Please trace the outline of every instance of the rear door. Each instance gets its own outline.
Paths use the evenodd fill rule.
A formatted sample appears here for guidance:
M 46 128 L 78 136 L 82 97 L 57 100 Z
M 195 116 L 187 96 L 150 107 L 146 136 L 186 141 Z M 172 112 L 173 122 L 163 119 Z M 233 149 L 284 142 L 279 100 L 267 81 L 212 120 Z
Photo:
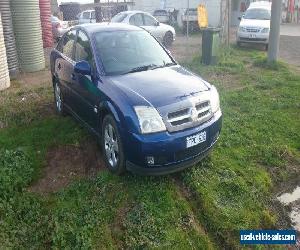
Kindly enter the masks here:
M 156 19 L 151 16 L 147 14 L 143 14 L 144 23 L 142 27 L 149 32 L 155 37 L 161 41 L 163 36 L 160 31 L 159 26 L 156 24 L 158 23 Z
M 65 104 L 70 107 L 72 106 L 72 99 L 70 95 L 70 88 L 74 82 L 74 80 L 72 76 L 74 69 L 74 62 L 73 58 L 74 52 L 74 47 L 76 39 L 76 30 L 69 30 L 63 37 L 60 42 L 58 46 L 58 51 L 60 52 L 60 56 L 56 59 L 54 67 L 55 67 L 55 71 L 57 78 L 58 78 L 62 88 L 63 94 L 63 98 L 64 104 Z
M 74 52 L 75 54 L 74 58 L 75 62 L 86 61 L 89 63 L 92 69 L 91 71 L 91 75 L 83 75 L 78 73 L 74 73 L 76 81 L 72 87 L 73 94 L 75 97 L 77 105 L 76 108 L 76 112 L 80 117 L 83 120 L 91 127 L 95 129 L 97 128 L 98 116 L 98 104 L 100 103 L 99 96 L 99 89 L 97 88 L 96 71 L 95 61 L 93 56 L 92 49 L 88 35 L 83 31 L 79 29 L 76 43 Z

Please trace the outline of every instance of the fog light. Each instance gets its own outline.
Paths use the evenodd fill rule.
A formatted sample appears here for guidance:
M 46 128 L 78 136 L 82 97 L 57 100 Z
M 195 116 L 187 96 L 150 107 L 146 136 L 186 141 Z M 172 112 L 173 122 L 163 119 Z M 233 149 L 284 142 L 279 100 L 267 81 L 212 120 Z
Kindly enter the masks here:
M 149 156 L 147 157 L 146 158 L 147 164 L 150 165 L 154 165 L 155 161 L 153 156 Z

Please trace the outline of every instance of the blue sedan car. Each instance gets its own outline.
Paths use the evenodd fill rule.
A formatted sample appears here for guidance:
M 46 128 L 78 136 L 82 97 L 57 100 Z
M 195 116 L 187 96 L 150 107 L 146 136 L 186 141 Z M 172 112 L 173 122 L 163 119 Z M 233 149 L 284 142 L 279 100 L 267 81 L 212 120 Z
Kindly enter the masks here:
M 105 162 L 109 170 L 116 174 L 122 174 L 126 169 L 132 172 L 148 175 L 157 175 L 171 173 L 182 170 L 196 163 L 206 156 L 218 139 L 222 124 L 222 114 L 220 108 L 218 92 L 214 86 L 177 64 L 168 51 L 153 37 L 143 29 L 125 24 L 90 24 L 75 26 L 64 35 L 55 49 L 51 53 L 51 69 L 56 107 L 59 114 L 70 113 L 95 134 L 101 145 Z

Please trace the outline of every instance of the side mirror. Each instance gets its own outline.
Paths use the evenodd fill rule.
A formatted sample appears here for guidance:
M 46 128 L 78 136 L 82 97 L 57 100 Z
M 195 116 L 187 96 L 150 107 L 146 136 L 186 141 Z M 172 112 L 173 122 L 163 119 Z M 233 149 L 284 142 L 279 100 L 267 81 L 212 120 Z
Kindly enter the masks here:
M 91 75 L 91 68 L 90 64 L 86 61 L 80 61 L 76 63 L 74 67 L 74 72 L 77 73 L 84 75 Z
M 238 21 L 239 19 L 241 22 L 242 17 L 238 17 Z
M 156 24 L 156 26 L 159 26 L 160 24 L 161 23 L 157 21 Z

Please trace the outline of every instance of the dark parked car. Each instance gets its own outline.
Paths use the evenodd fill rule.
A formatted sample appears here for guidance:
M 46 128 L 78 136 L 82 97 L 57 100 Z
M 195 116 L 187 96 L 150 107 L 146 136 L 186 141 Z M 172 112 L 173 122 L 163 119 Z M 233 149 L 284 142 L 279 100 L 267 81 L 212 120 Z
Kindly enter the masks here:
M 74 27 L 64 35 L 55 49 L 51 52 L 51 70 L 57 111 L 61 114 L 70 113 L 95 134 L 99 140 L 103 150 L 103 156 L 107 166 L 114 174 L 120 174 L 127 169 L 133 172 L 152 175 L 171 173 L 187 168 L 205 157 L 217 140 L 220 134 L 222 115 L 219 103 L 219 97 L 216 88 L 199 77 L 177 64 L 167 50 L 145 30 L 134 26 L 109 23 L 111 24 L 88 24 Z

